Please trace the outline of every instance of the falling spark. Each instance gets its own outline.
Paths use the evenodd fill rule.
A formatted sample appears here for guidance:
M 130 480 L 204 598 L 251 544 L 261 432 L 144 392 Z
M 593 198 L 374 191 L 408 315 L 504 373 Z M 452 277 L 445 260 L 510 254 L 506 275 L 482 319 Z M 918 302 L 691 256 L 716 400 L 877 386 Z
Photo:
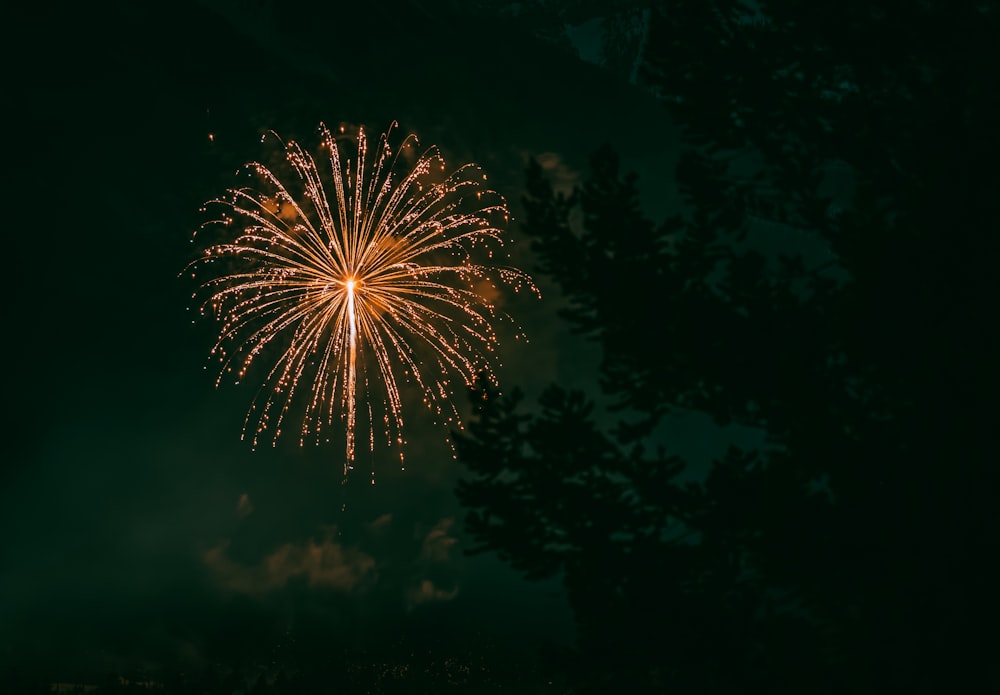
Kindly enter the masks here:
M 325 441 L 327 430 L 339 420 L 346 433 L 345 477 L 355 461 L 360 408 L 373 452 L 377 428 L 403 460 L 403 399 L 400 378 L 420 388 L 424 401 L 444 424 L 462 426 L 452 395 L 455 380 L 469 385 L 481 373 L 496 383 L 497 323 L 510 318 L 491 301 L 501 288 L 537 290 L 530 277 L 516 268 L 491 264 L 510 212 L 502 195 L 485 187 L 486 175 L 472 163 L 445 175 L 445 161 L 435 146 L 417 156 L 418 139 L 411 133 L 395 151 L 389 144 L 394 122 L 371 151 L 363 127 L 354 137 L 319 127 L 326 179 L 313 156 L 294 141 L 279 142 L 283 161 L 270 168 L 256 161 L 245 166 L 258 187 L 235 188 L 205 206 L 221 213 L 201 227 L 219 234 L 188 267 L 193 277 L 208 275 L 193 296 L 202 300 L 201 313 L 214 315 L 221 328 L 210 354 L 221 363 L 216 386 L 230 373 L 242 382 L 257 359 L 271 363 L 245 419 L 244 430 L 256 447 L 267 431 L 273 446 L 290 418 L 301 419 L 299 443 Z

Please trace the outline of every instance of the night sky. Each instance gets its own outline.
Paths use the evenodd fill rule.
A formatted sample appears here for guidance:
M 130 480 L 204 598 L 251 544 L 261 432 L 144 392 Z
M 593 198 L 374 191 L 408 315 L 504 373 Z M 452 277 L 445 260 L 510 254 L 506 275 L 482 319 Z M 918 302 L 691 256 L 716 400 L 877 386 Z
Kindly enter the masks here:
M 429 418 L 411 410 L 405 473 L 389 451 L 359 462 L 361 475 L 342 486 L 339 446 L 299 449 L 293 440 L 254 452 L 239 437 L 252 386 L 214 385 L 215 373 L 204 369 L 214 333 L 211 321 L 192 323 L 191 284 L 177 276 L 194 254 L 190 236 L 202 221 L 199 206 L 231 185 L 237 166 L 260 155 L 259 134 L 269 128 L 309 143 L 318 122 L 364 124 L 375 135 L 396 119 L 401 129 L 441 146 L 449 164 L 480 163 L 513 206 L 515 239 L 525 163 L 533 155 L 567 188 L 575 183 L 593 146 L 607 140 L 641 177 L 644 206 L 655 219 L 670 207 L 677 138 L 661 105 L 619 73 L 592 64 L 586 24 L 575 35 L 577 46 L 547 40 L 538 19 L 448 13 L 444 3 L 361 3 L 353 9 L 267 8 L 271 3 L 207 1 L 158 3 L 24 5 L 12 23 L 24 43 L 10 54 L 4 101 L 6 162 L 6 450 L 0 474 L 0 656 L 4 667 L 42 673 L 52 681 L 96 682 L 105 673 L 196 671 L 211 663 L 260 662 L 294 653 L 430 642 L 446 646 L 477 641 L 530 655 L 541 643 L 571 643 L 572 619 L 559 581 L 528 583 L 492 555 L 464 556 L 463 514 L 452 492 L 462 469 Z M 534 395 L 550 380 L 587 388 L 595 382 L 596 349 L 572 335 L 556 316 L 562 300 L 547 278 L 537 277 L 544 299 L 510 298 L 505 308 L 524 324 L 530 343 L 505 343 L 500 380 Z M 691 419 L 673 428 L 675 447 L 704 458 L 718 443 Z M 530 247 L 523 239 L 511 249 L 516 263 L 535 273 Z M 377 486 L 368 486 L 367 466 L 376 468 Z
M 280 3 L 274 0 L 122 0 L 108 3 L 22 2 L 5 17 L 3 113 L 4 183 L 4 430 L 0 475 L 0 692 L 50 693 L 50 684 L 89 684 L 94 694 L 155 691 L 176 693 L 394 692 L 765 693 L 770 695 L 1000 692 L 990 609 L 996 602 L 998 365 L 998 121 L 995 3 L 770 1 L 418 0 Z M 534 276 L 543 297 L 507 292 L 495 301 L 523 327 L 527 343 L 501 330 L 499 388 L 452 394 L 472 426 L 452 439 L 409 388 L 404 399 L 406 469 L 395 448 L 360 446 L 354 472 L 345 479 L 343 431 L 325 445 L 300 447 L 295 435 L 255 449 L 240 436 L 261 380 L 216 384 L 216 322 L 200 317 L 187 267 L 203 250 L 191 237 L 208 218 L 201 207 L 237 184 L 242 165 L 274 155 L 260 140 L 268 130 L 313 149 L 318 125 L 364 127 L 373 140 L 393 124 L 440 150 L 451 170 L 473 161 L 510 204 L 510 262 Z

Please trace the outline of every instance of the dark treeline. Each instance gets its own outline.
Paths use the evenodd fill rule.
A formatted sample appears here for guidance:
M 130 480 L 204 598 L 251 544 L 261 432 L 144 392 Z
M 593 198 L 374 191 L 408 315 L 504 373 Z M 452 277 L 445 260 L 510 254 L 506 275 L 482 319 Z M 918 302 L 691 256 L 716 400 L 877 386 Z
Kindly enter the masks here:
M 598 425 L 593 402 L 556 384 L 530 409 L 517 392 L 473 391 L 478 417 L 456 440 L 467 475 L 458 490 L 480 552 L 493 551 L 530 577 L 562 576 L 577 620 L 578 641 L 561 666 L 580 692 L 767 693 L 972 692 L 997 686 L 988 630 L 995 591 L 997 370 L 1000 237 L 995 38 L 1000 35 L 997 8 L 992 3 L 759 1 L 759 11 L 737 1 L 652 2 L 642 78 L 683 132 L 685 147 L 675 173 L 686 207 L 660 223 L 645 218 L 638 205 L 638 184 L 607 146 L 593 153 L 590 176 L 569 196 L 556 193 L 537 164 L 528 166 L 525 230 L 534 240 L 542 272 L 557 280 L 572 304 L 565 320 L 601 345 L 601 403 L 619 409 L 620 425 L 609 430 Z M 688 464 L 654 437 L 664 418 L 690 412 L 758 429 L 767 443 L 757 449 L 730 447 L 701 481 L 683 477 Z M 794 254 L 759 242 L 762 225 L 813 240 L 819 254 Z

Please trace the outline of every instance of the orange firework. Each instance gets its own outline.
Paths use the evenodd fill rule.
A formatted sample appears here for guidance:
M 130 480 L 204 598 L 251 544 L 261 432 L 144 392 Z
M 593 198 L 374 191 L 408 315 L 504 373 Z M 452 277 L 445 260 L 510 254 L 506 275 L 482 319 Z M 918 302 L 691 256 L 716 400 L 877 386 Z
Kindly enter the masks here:
M 501 288 L 537 290 L 529 276 L 520 270 L 491 263 L 510 213 L 503 197 L 487 187 L 484 172 L 470 163 L 446 175 L 444 160 L 435 146 L 417 155 L 417 138 L 409 134 L 395 151 L 388 142 L 395 123 L 381 136 L 373 153 L 362 127 L 355 136 L 335 136 L 320 124 L 320 156 L 315 158 L 294 141 L 281 144 L 281 161 L 272 169 L 256 161 L 245 168 L 258 186 L 233 189 L 205 206 L 222 212 L 202 227 L 219 235 L 189 267 L 192 276 L 207 275 L 194 297 L 203 297 L 201 312 L 214 314 L 221 326 L 212 354 L 221 364 L 217 386 L 228 373 L 241 381 L 258 359 L 268 363 L 263 383 L 248 412 L 244 428 L 256 447 L 262 434 L 270 431 L 273 445 L 292 414 L 301 422 L 299 440 L 325 441 L 331 424 L 342 421 L 346 435 L 345 476 L 355 460 L 357 430 L 367 431 L 372 450 L 379 430 L 403 457 L 403 402 L 400 379 L 420 387 L 424 402 L 447 424 L 462 424 L 451 396 L 455 379 L 466 385 L 483 372 L 495 380 L 497 321 L 508 318 L 491 300 Z M 322 172 L 316 160 L 329 165 Z

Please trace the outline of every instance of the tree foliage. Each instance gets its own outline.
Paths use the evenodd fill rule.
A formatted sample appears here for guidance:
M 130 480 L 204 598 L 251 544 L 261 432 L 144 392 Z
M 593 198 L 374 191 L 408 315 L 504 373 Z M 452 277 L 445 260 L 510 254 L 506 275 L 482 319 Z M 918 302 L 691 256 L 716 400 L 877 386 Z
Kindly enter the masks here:
M 479 551 L 495 551 L 530 577 L 563 576 L 576 616 L 581 689 L 660 692 L 940 692 L 987 679 L 985 650 L 976 637 L 990 593 L 990 554 L 998 546 L 993 506 L 998 335 L 994 303 L 998 293 L 997 118 L 987 85 L 999 83 L 988 53 L 999 15 L 993 6 L 936 2 L 812 3 L 774 0 L 753 11 L 740 2 L 660 2 L 653 7 L 644 75 L 686 137 L 676 176 L 686 207 L 658 225 L 644 216 L 638 202 L 638 183 L 607 146 L 593 153 L 589 179 L 568 196 L 556 193 L 537 164 L 528 164 L 525 231 L 534 239 L 541 270 L 557 280 L 570 300 L 567 321 L 602 346 L 601 389 L 622 420 L 611 432 L 598 426 L 587 398 L 553 385 L 532 415 L 515 392 L 501 397 L 483 384 L 474 394 L 479 418 L 455 441 L 469 474 L 458 489 Z M 759 450 L 729 449 L 704 480 L 680 483 L 686 462 L 652 445 L 651 432 L 664 417 L 694 411 L 762 430 L 769 445 Z M 763 220 L 818 239 L 831 260 L 821 265 L 801 256 L 765 254 L 753 238 Z M 834 162 L 850 171 L 854 195 L 833 198 L 824 183 Z

